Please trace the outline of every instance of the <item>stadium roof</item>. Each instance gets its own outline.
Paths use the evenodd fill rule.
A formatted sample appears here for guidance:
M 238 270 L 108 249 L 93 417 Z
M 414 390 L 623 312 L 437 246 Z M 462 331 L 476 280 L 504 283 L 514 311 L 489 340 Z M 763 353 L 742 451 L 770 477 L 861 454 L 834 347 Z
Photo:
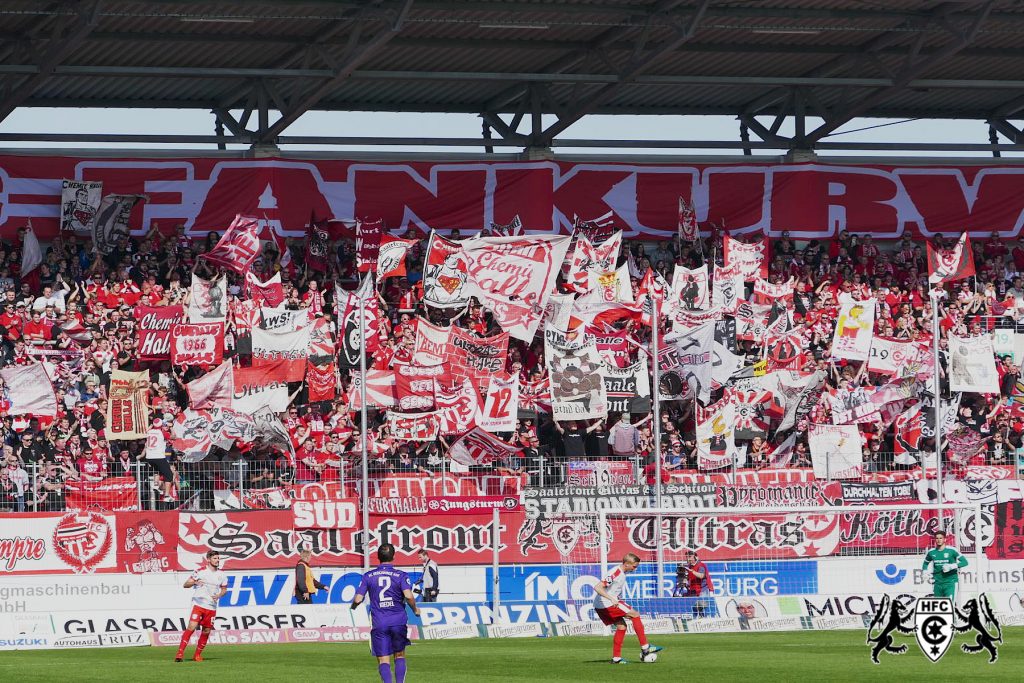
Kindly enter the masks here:
M 0 122 L 18 107 L 194 108 L 213 111 L 229 142 L 286 143 L 288 126 L 307 111 L 463 112 L 481 115 L 493 146 L 546 147 L 558 144 L 573 123 L 588 114 L 737 115 L 748 146 L 781 149 L 829 149 L 828 135 L 857 117 L 976 119 L 986 121 L 1012 143 L 1024 143 L 1024 134 L 1010 120 L 1024 114 L 1024 3 L 1011 0 L 932 2 L 886 0 L 248 0 L 244 2 L 76 0 L 42 2 L 13 0 L 0 3 Z M 33 139 L 29 134 L 5 133 L 0 140 Z

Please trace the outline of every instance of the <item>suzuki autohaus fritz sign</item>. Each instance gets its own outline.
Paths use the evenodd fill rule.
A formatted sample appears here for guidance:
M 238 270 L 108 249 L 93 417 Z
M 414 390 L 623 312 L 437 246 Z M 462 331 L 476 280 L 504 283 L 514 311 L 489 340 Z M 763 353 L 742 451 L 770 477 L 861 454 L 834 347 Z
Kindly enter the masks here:
M 868 628 L 867 643 L 871 649 L 871 660 L 876 664 L 880 663 L 879 657 L 883 652 L 899 656 L 910 649 L 906 643 L 897 643 L 897 636 L 913 636 L 924 655 L 933 662 L 938 662 L 951 647 L 957 635 L 966 634 L 969 641 L 961 644 L 961 650 L 968 654 L 987 654 L 989 663 L 997 662 L 999 646 L 1002 642 L 1002 629 L 985 593 L 975 598 L 969 598 L 959 608 L 951 598 L 921 597 L 915 601 L 883 596 Z

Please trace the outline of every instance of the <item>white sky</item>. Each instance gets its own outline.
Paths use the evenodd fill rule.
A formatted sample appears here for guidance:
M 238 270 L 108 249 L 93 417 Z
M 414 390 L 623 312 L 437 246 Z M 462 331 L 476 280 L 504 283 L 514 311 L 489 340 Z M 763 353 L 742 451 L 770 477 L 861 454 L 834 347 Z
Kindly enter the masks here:
M 214 116 L 202 110 L 149 110 L 24 108 L 17 110 L 0 124 L 1 133 L 85 133 L 213 135 Z M 285 135 L 404 137 L 408 136 L 481 138 L 481 119 L 467 114 L 423 114 L 372 112 L 308 112 L 285 131 Z M 560 136 L 566 138 L 671 140 L 739 140 L 739 124 L 734 118 L 721 116 L 593 116 L 582 119 Z M 988 144 L 988 125 L 981 121 L 920 120 L 831 136 L 826 140 L 848 142 L 955 142 Z M 0 143 L 2 149 L 57 148 L 190 149 L 200 151 L 215 151 L 215 145 L 178 144 L 174 145 L 107 144 L 89 143 L 61 143 Z M 575 149 L 558 147 L 555 154 L 597 154 L 606 156 L 629 154 L 717 156 L 741 154 L 740 150 L 678 149 Z M 483 147 L 459 148 L 397 146 L 377 147 L 320 147 L 284 147 L 283 151 L 302 149 L 336 151 L 341 158 L 345 151 L 422 152 L 458 152 L 483 153 Z M 911 156 L 992 158 L 989 152 L 959 152 L 823 151 L 819 156 Z M 876 119 L 859 119 L 841 128 L 840 133 L 891 121 Z M 754 150 L 757 156 L 779 156 L 780 150 Z M 519 147 L 497 148 L 496 153 L 518 153 Z M 787 135 L 793 128 L 786 124 L 779 133 Z M 1021 153 L 1003 153 L 1004 158 L 1019 157 Z M 808 119 L 808 130 L 818 122 Z M 553 117 L 545 117 L 545 124 L 554 121 Z M 242 145 L 228 149 L 245 149 Z

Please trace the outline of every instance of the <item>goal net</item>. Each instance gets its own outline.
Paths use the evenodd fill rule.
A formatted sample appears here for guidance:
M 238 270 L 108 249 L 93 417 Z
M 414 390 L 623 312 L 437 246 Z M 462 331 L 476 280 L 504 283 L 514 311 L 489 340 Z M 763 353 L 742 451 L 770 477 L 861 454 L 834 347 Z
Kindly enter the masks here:
M 563 573 L 567 586 L 590 586 L 619 564 L 626 553 L 636 554 L 642 562 L 637 570 L 629 575 L 624 600 L 646 618 L 671 617 L 694 620 L 693 630 L 700 630 L 699 620 L 714 620 L 722 628 L 760 629 L 858 627 L 864 615 L 872 616 L 885 594 L 905 601 L 932 594 L 932 569 L 921 569 L 927 551 L 934 546 L 934 532 L 946 531 L 946 544 L 966 556 L 968 567 L 958 571 L 958 602 L 984 590 L 977 577 L 985 577 L 985 558 L 976 537 L 983 537 L 981 509 L 979 505 L 949 504 L 939 505 L 868 505 L 832 507 L 606 510 L 566 517 L 559 523 L 574 542 L 561 544 Z M 593 614 L 589 607 L 593 589 L 574 592 L 577 613 Z M 696 561 L 703 564 L 704 572 L 686 570 Z M 699 573 L 706 573 L 707 582 L 699 581 Z

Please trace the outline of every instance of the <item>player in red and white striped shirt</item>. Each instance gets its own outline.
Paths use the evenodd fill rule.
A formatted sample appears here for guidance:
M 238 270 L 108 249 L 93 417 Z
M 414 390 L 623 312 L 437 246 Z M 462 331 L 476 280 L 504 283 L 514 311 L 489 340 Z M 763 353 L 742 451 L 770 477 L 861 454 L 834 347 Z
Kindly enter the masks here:
M 635 633 L 641 646 L 641 657 L 661 651 L 662 647 L 651 645 L 647 640 L 643 624 L 638 612 L 620 598 L 624 593 L 626 585 L 626 575 L 636 570 L 640 563 L 640 558 L 632 553 L 626 553 L 621 564 L 617 567 L 602 581 L 595 584 L 594 609 L 604 624 L 615 627 L 612 664 L 625 664 L 629 662 L 621 657 L 621 652 L 626 633 L 626 619 L 630 619 Z

